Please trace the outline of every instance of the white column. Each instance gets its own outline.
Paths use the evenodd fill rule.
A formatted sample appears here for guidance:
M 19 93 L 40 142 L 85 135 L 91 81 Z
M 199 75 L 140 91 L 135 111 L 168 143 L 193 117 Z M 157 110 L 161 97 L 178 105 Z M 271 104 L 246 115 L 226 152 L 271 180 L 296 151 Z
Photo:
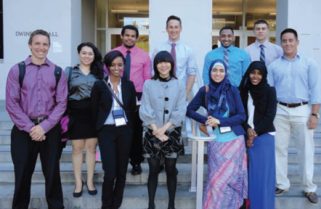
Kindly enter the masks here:
M 319 10 L 321 7 L 321 0 L 310 0 L 306 1 L 298 0 L 277 0 L 277 30 L 276 37 L 279 42 L 281 31 L 286 28 L 289 27 L 297 30 L 300 42 L 299 47 L 299 51 L 306 56 L 313 57 L 321 65 L 321 41 L 320 43 L 321 35 L 321 28 L 317 26 L 321 25 L 320 24 L 321 14 Z
M 182 26 L 183 30 L 181 36 L 181 40 L 190 46 L 193 50 L 196 56 L 200 75 L 203 68 L 204 57 L 207 52 L 211 50 L 212 42 L 211 34 L 212 30 L 212 0 L 149 0 L 149 6 L 150 32 L 149 37 L 150 47 L 150 51 L 153 52 L 155 48 L 161 43 L 167 40 L 166 25 L 166 21 L 168 16 L 175 15 L 181 18 L 182 22 Z

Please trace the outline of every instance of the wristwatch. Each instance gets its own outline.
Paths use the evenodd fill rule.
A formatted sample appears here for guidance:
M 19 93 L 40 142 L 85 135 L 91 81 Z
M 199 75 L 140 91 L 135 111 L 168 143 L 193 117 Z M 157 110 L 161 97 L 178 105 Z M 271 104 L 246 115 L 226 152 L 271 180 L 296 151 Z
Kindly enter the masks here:
M 320 114 L 318 113 L 311 113 L 311 115 L 316 117 L 318 120 L 320 118 Z

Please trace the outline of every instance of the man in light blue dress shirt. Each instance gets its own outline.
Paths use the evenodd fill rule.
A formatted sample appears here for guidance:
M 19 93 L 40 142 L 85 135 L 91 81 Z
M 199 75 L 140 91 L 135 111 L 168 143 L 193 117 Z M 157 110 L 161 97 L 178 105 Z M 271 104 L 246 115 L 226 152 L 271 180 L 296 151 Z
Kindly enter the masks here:
M 224 61 L 227 66 L 228 77 L 232 85 L 238 87 L 243 75 L 246 71 L 250 63 L 250 58 L 248 54 L 244 50 L 234 46 L 233 44 L 235 40 L 234 31 L 231 27 L 222 27 L 219 33 L 219 39 L 221 43 L 221 46 L 207 53 L 204 63 L 203 72 L 203 80 L 204 84 L 209 84 L 209 68 L 211 64 L 214 60 L 220 59 Z
M 287 176 L 288 154 L 288 147 L 290 140 L 293 140 L 296 146 L 300 150 L 303 155 L 298 158 L 303 160 L 303 182 L 305 195 L 311 203 L 318 203 L 318 197 L 316 193 L 317 185 L 313 183 L 314 163 L 314 142 L 313 138 L 314 130 L 317 126 L 320 115 L 321 93 L 320 95 L 321 83 L 321 72 L 316 62 L 312 59 L 299 54 L 297 50 L 299 42 L 297 32 L 293 29 L 289 28 L 281 31 L 281 45 L 284 52 L 282 56 L 270 64 L 268 68 L 268 79 L 270 84 L 275 87 L 278 101 L 276 117 L 274 123 L 276 130 L 275 142 L 276 150 L 276 195 L 280 195 L 291 187 Z
M 256 41 L 245 48 L 245 51 L 250 55 L 251 61 L 264 61 L 267 66 L 282 55 L 283 51 L 281 47 L 269 41 L 269 25 L 267 21 L 262 19 L 258 20 L 254 23 L 254 31 L 253 29 L 256 39 Z
M 172 15 L 167 18 L 166 25 L 166 30 L 168 34 L 168 40 L 157 47 L 153 54 L 154 57 L 157 52 L 164 50 L 170 52 L 174 58 L 176 67 L 175 68 L 175 74 L 178 79 L 182 82 L 186 84 L 186 93 L 187 97 L 191 98 L 191 91 L 194 84 L 197 71 L 197 64 L 195 56 L 191 48 L 184 43 L 180 40 L 180 36 L 182 29 L 182 23 L 180 18 L 176 16 Z

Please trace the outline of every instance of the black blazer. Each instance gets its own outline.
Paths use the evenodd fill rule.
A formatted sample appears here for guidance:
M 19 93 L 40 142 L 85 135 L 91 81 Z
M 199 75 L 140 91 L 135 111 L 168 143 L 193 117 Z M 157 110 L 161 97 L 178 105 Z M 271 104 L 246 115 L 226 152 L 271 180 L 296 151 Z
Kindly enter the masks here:
M 96 128 L 99 131 L 103 127 L 106 120 L 111 110 L 112 106 L 113 97 L 111 93 L 108 89 L 104 80 L 108 81 L 108 76 L 102 80 L 97 80 L 94 84 L 91 94 L 91 102 L 93 117 L 94 122 L 95 120 Z M 125 110 L 126 115 L 128 119 L 128 126 L 132 126 L 133 119 L 136 108 L 136 93 L 135 88 L 132 82 L 124 79 L 122 79 L 121 82 L 122 99 Z
M 264 107 L 256 108 L 255 107 L 253 122 L 255 127 L 256 128 L 254 129 L 258 136 L 268 132 L 272 132 L 276 130 L 273 124 L 273 121 L 275 117 L 276 113 L 277 100 L 276 97 L 276 92 L 274 87 L 270 87 L 268 92 L 266 102 L 267 100 L 267 102 Z M 243 126 L 244 126 L 245 132 L 250 126 L 246 122 Z M 247 104 L 248 103 L 244 104 L 246 112 L 248 118 Z

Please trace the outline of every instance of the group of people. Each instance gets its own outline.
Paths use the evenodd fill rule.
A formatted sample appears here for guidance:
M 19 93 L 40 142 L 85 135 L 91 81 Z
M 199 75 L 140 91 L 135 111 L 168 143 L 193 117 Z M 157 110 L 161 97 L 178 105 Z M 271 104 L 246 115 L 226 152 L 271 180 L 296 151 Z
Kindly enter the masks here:
M 15 187 L 12 209 L 27 209 L 30 201 L 31 179 L 39 152 L 46 183 L 46 197 L 49 209 L 64 209 L 59 163 L 63 146 L 61 142 L 60 118 L 66 113 L 70 119 L 69 123 L 68 138 L 72 141 L 72 158 L 75 181 L 74 198 L 82 196 L 84 184 L 90 195 L 97 195 L 97 190 L 94 183 L 95 155 L 97 143 L 100 149 L 104 177 L 102 187 L 102 209 L 120 209 L 124 192 L 128 162 L 132 165 L 131 175 L 138 175 L 142 173 L 141 163 L 146 157 L 149 167 L 147 187 L 149 200 L 147 209 L 156 209 L 155 198 L 159 173 L 163 166 L 166 171 L 168 195 L 168 209 L 174 209 L 178 171 L 176 167 L 177 159 L 184 149 L 181 133 L 186 115 L 191 118 L 208 127 L 208 134 L 215 134 L 215 140 L 208 143 L 208 177 L 204 192 L 203 209 L 239 209 L 247 198 L 251 209 L 274 209 L 274 195 L 279 195 L 288 190 L 290 185 L 287 175 L 287 151 L 290 139 L 295 140 L 304 151 L 304 186 L 305 196 L 313 203 L 317 203 L 316 186 L 313 182 L 313 156 L 314 152 L 313 131 L 318 124 L 321 96 L 318 92 L 321 87 L 321 73 L 315 62 L 298 53 L 298 35 L 294 29 L 287 28 L 280 34 L 282 48 L 268 41 L 269 24 L 264 20 L 259 20 L 254 23 L 255 42 L 243 50 L 234 46 L 234 32 L 232 28 L 222 27 L 219 38 L 221 46 L 209 52 L 205 57 L 203 73 L 204 84 L 193 98 L 192 90 L 198 69 L 192 49 L 179 39 L 183 24 L 178 16 L 169 16 L 166 22 L 166 30 L 169 38 L 153 52 L 152 58 L 135 44 L 139 37 L 139 30 L 133 25 L 125 25 L 121 31 L 122 45 L 108 52 L 103 58 L 96 46 L 89 42 L 81 43 L 77 48 L 80 63 L 63 71 L 46 57 L 51 43 L 49 34 L 43 30 L 37 30 L 32 33 L 28 42 L 31 54 L 26 60 L 13 66 L 8 75 L 6 91 L 6 108 L 14 124 L 11 136 L 11 150 L 15 173 Z M 84 183 L 82 175 L 83 151 L 86 151 L 87 177 Z M 205 115 L 198 111 L 200 107 L 206 108 Z

